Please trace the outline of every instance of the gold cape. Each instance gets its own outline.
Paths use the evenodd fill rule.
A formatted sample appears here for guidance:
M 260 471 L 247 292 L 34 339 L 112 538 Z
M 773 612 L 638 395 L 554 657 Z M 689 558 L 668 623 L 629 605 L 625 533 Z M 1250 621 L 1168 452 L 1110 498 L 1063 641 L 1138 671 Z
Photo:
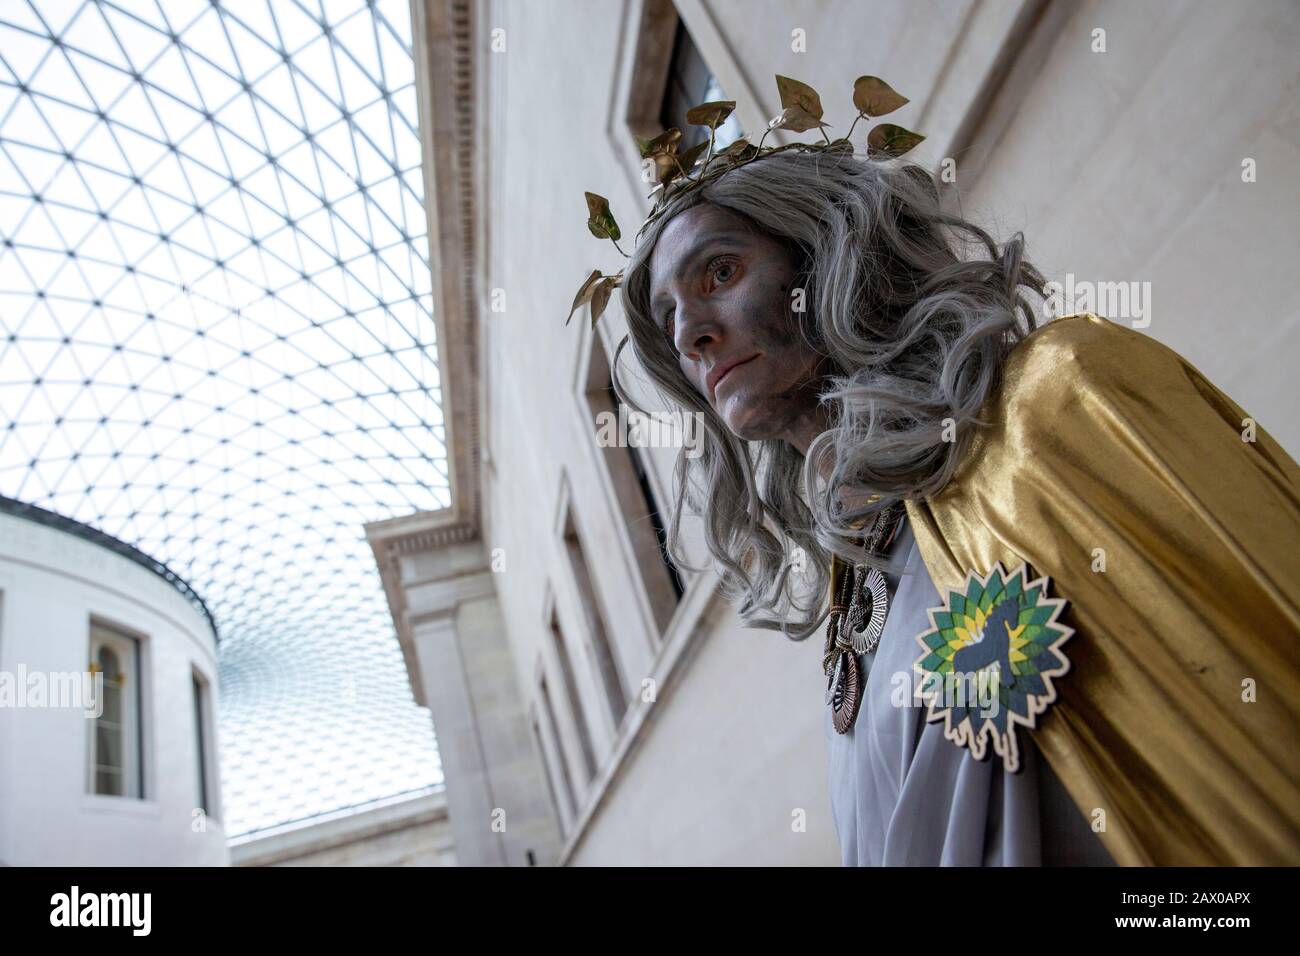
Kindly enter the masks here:
M 1052 594 L 1070 601 L 1062 620 L 1076 632 L 1062 647 L 1071 669 L 1055 681 L 1058 698 L 1029 733 L 1089 822 L 1105 811 L 1101 840 L 1118 863 L 1128 865 L 1300 864 L 1300 777 L 1297 760 L 1300 696 L 1300 468 L 1262 428 L 1244 441 L 1247 415 L 1184 359 L 1154 339 L 1089 312 L 1052 321 L 1023 340 L 1007 359 L 1002 383 L 980 415 L 986 421 L 948 486 L 928 500 L 906 502 L 921 555 L 941 595 L 1000 561 L 1008 572 L 1027 561 L 1033 574 L 1050 576 Z

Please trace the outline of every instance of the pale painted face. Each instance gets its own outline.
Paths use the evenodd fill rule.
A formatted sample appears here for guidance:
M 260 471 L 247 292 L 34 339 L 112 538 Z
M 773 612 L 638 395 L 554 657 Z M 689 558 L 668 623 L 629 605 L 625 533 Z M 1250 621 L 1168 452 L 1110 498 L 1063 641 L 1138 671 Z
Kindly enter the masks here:
M 722 208 L 704 202 L 675 217 L 661 232 L 649 262 L 652 317 L 674 344 L 682 372 L 737 437 L 746 440 L 785 439 L 805 453 L 809 442 L 825 427 L 817 402 L 817 367 L 822 357 L 802 340 L 792 308 L 798 266 L 787 249 L 777 241 L 752 229 L 746 220 Z

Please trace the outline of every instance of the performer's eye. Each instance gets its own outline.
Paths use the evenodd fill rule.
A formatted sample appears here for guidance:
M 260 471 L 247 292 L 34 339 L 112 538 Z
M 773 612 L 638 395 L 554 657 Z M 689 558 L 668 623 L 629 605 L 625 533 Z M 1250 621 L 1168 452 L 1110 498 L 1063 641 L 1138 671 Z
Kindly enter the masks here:
M 724 284 L 730 281 L 738 270 L 738 261 L 732 256 L 719 256 L 710 261 L 706 270 L 706 274 Z M 663 315 L 661 322 L 662 328 L 671 343 L 674 338 L 673 318 L 675 310 L 669 309 Z
M 709 268 L 709 273 L 716 277 L 720 277 L 720 281 L 724 283 L 728 281 L 735 273 L 737 269 L 737 264 L 734 257 L 718 257 L 711 261 Z M 720 276 L 721 273 L 725 273 L 725 276 Z

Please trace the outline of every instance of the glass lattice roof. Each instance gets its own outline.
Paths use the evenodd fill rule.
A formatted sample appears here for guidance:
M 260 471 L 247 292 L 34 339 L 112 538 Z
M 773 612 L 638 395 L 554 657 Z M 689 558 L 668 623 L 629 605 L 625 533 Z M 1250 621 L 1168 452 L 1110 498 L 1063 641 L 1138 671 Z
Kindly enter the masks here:
M 221 633 L 221 753 L 227 832 L 233 835 L 434 784 L 441 779 L 428 712 L 415 706 L 363 523 L 450 505 L 434 328 L 407 0 L 134 0 L 0 3 L 0 493 L 79 520 L 130 543 L 186 578 L 211 608 Z

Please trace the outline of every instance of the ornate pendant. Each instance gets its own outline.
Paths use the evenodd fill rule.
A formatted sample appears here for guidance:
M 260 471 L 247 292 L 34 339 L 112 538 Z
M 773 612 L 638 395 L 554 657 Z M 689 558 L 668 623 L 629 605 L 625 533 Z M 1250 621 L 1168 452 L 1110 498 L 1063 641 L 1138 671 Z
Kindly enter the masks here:
M 883 573 L 876 567 L 848 565 L 836 557 L 838 572 L 832 594 L 823 667 L 829 669 L 827 697 L 836 731 L 843 735 L 854 725 L 865 689 L 865 680 L 857 656 L 873 652 L 881 639 L 889 609 L 888 587 Z M 868 551 L 877 552 L 887 549 L 897 533 L 904 512 L 901 505 L 895 505 L 878 516 L 864 545 Z
M 835 696 L 835 690 L 839 680 L 841 668 L 841 654 L 835 654 L 835 665 L 831 668 L 831 672 L 828 678 L 825 703 L 830 706 Z
M 844 734 L 853 726 L 861 703 L 861 684 L 859 667 L 854 653 L 842 651 L 838 656 L 828 689 L 834 727 L 837 733 Z
M 889 607 L 887 582 L 881 571 L 874 567 L 859 566 L 855 572 L 856 584 L 846 618 L 846 624 L 849 630 L 849 639 L 855 651 L 860 654 L 873 652 L 877 646 L 884 629 Z

